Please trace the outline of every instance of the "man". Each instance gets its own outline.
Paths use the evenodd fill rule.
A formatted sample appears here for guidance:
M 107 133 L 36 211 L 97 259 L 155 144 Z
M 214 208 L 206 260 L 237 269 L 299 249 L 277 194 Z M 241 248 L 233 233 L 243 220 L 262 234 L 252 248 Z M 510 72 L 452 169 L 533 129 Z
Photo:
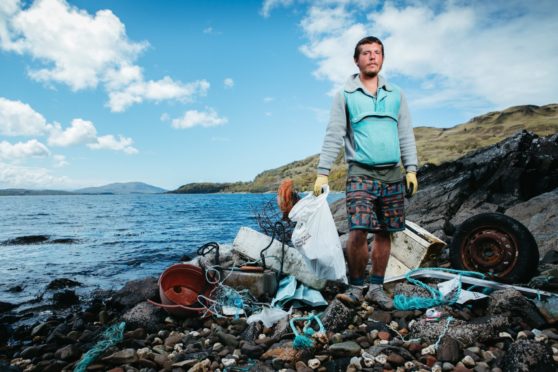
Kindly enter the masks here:
M 347 244 L 347 258 L 350 289 L 337 297 L 349 304 L 357 304 L 362 298 L 365 282 L 369 283 L 365 299 L 387 310 L 393 310 L 393 302 L 383 290 L 383 282 L 391 248 L 391 233 L 404 230 L 404 186 L 410 195 L 416 193 L 418 185 L 416 177 L 417 161 L 415 140 L 406 98 L 398 87 L 388 82 L 379 74 L 384 60 L 384 46 L 378 38 L 370 36 L 358 41 L 354 53 L 354 60 L 360 72 L 349 77 L 342 90 L 335 96 L 318 166 L 318 174 L 314 188 L 314 194 L 321 194 L 323 186 L 327 184 L 329 171 L 343 143 L 345 144 L 345 158 L 348 164 L 348 176 L 346 190 L 346 201 L 350 232 Z M 374 246 L 371 254 L 372 274 L 365 279 L 365 272 L 368 261 L 368 251 L 367 236 L 368 232 L 374 233 Z M 404 185 L 401 163 L 406 172 Z

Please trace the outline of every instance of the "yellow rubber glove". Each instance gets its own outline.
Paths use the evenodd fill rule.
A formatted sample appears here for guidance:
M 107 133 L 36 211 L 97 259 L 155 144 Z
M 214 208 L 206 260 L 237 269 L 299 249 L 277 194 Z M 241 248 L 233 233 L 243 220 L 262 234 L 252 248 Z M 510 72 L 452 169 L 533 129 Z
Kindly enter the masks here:
M 416 172 L 407 172 L 406 175 L 406 193 L 408 197 L 415 195 L 418 189 L 418 182 L 416 176 Z
M 318 175 L 314 186 L 314 195 L 317 196 L 321 194 L 322 192 L 322 188 L 323 186 L 328 184 L 328 176 L 324 175 Z

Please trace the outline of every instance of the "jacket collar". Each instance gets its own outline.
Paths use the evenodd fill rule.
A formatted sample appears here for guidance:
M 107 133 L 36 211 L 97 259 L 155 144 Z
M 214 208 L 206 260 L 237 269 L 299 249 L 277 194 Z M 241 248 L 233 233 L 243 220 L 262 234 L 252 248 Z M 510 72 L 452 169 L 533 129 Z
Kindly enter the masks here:
M 349 77 L 345 83 L 343 90 L 348 93 L 352 93 L 359 89 L 363 92 L 369 94 L 369 93 L 363 85 L 359 77 L 359 74 L 354 74 Z M 392 89 L 390 85 L 386 79 L 382 75 L 378 75 L 378 89 L 382 88 L 387 91 L 391 91 Z

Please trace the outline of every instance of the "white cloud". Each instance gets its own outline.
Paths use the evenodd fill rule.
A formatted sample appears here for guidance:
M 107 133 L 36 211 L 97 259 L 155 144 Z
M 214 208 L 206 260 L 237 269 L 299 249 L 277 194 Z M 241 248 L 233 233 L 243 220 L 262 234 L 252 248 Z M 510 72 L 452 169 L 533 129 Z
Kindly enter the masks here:
M 57 168 L 60 168 L 68 165 L 69 164 L 64 155 L 57 154 L 52 156 L 55 162 L 55 165 L 53 165 Z
M 100 149 L 110 149 L 132 154 L 139 152 L 132 145 L 132 139 L 120 136 L 119 140 L 115 139 L 113 135 L 108 135 L 101 137 L 97 137 L 97 130 L 92 122 L 79 118 L 73 119 L 70 126 L 65 128 L 59 123 L 48 124 L 46 119 L 29 105 L 20 101 L 15 101 L 0 97 L 0 134 L 15 136 L 46 136 L 48 144 L 52 146 L 65 147 L 84 143 L 92 145 L 91 148 Z M 47 153 L 46 146 L 34 139 L 25 143 L 13 145 L 3 141 L 3 154 L 11 153 L 13 157 L 36 156 Z
M 273 97 L 264 97 L 263 100 L 266 104 L 267 103 L 274 101 L 276 99 Z
M 211 34 L 213 32 L 213 28 L 212 27 L 208 27 L 204 29 L 203 32 L 205 34 Z
M 224 86 L 227 88 L 232 88 L 234 85 L 234 80 L 231 78 L 228 78 L 224 79 Z
M 92 122 L 81 119 L 73 119 L 70 128 L 62 129 L 61 125 L 57 123 L 52 126 L 48 140 L 49 145 L 62 147 L 95 141 L 96 137 L 96 129 Z
M 20 142 L 13 144 L 6 141 L 0 142 L 0 159 L 11 160 L 15 160 L 23 158 L 34 157 L 45 157 L 50 155 L 50 152 L 46 146 L 35 139 L 33 139 L 26 142 Z
M 353 47 L 362 36 L 375 35 L 382 39 L 387 50 L 383 72 L 390 77 L 402 76 L 417 82 L 421 89 L 414 94 L 420 97 L 412 103 L 425 107 L 444 105 L 451 107 L 465 107 L 487 103 L 500 107 L 529 103 L 544 104 L 555 101 L 558 82 L 558 41 L 550 36 L 558 34 L 558 4 L 554 1 L 539 1 L 536 7 L 522 1 L 500 2 L 453 2 L 433 1 L 422 3 L 414 1 L 378 4 L 361 2 L 357 6 L 350 1 L 321 1 L 311 6 L 300 24 L 308 41 L 301 47 L 302 53 L 317 62 L 315 77 L 332 81 L 332 91 L 337 89 L 351 73 L 357 72 L 352 59 Z
M 61 177 L 52 175 L 47 169 L 41 168 L 27 167 L 16 165 L 8 164 L 0 162 L 0 188 L 35 188 L 39 189 L 54 188 L 66 188 L 76 186 L 76 183 L 72 181 L 67 177 Z
M 188 84 L 176 81 L 167 76 L 159 80 L 145 80 L 142 69 L 134 63 L 139 56 L 148 46 L 148 42 L 133 42 L 127 37 L 125 26 L 111 10 L 101 10 L 92 15 L 68 3 L 64 0 L 38 0 L 25 9 L 20 2 L 9 0 L 0 4 L 0 49 L 31 56 L 35 63 L 27 70 L 32 79 L 46 83 L 62 83 L 74 90 L 94 88 L 101 84 L 109 95 L 108 106 L 114 111 L 123 111 L 133 104 L 148 101 L 178 100 L 187 101 L 197 94 L 205 94 L 210 85 L 203 80 Z
M 190 128 L 196 126 L 209 127 L 223 125 L 229 121 L 226 117 L 220 117 L 216 111 L 211 108 L 207 108 L 207 111 L 202 111 L 192 110 L 186 111 L 182 118 L 177 118 L 172 120 L 172 126 L 175 128 Z
M 293 0 L 264 0 L 263 4 L 262 5 L 261 14 L 265 17 L 269 17 L 273 8 L 276 8 L 280 6 L 284 6 L 283 7 L 291 5 L 293 2 Z
M 190 101 L 194 95 L 205 95 L 211 85 L 205 80 L 201 80 L 186 84 L 174 81 L 167 76 L 162 79 L 157 81 L 139 81 L 131 84 L 121 91 L 109 92 L 109 101 L 108 105 L 113 112 L 121 112 L 126 110 L 130 105 L 143 102 L 145 100 L 149 100 L 157 102 L 164 100 L 173 99 L 184 101 Z
M 270 112 L 265 112 L 265 116 L 270 117 L 272 116 L 272 113 Z
M 89 148 L 97 150 L 102 149 L 108 149 L 118 151 L 122 151 L 125 153 L 130 155 L 138 153 L 138 150 L 132 146 L 133 142 L 131 138 L 121 136 L 117 139 L 112 135 L 105 135 L 97 138 L 97 142 L 87 145 Z
M 47 129 L 46 125 L 47 125 L 46 119 L 40 114 L 34 110 L 27 104 L 20 101 L 15 101 L 0 97 L 0 134 L 11 136 L 39 135 L 45 133 Z

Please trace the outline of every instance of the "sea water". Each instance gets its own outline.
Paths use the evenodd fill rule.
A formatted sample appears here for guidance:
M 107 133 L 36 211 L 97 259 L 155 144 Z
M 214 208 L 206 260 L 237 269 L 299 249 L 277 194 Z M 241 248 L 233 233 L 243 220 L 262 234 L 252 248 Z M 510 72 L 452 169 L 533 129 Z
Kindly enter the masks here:
M 268 203 L 274 203 L 276 194 L 148 194 L 142 195 L 72 195 L 50 196 L 0 196 L 0 302 L 21 303 L 33 299 L 45 292 L 46 287 L 53 279 L 66 278 L 81 282 L 78 293 L 83 294 L 96 288 L 117 289 L 129 280 L 158 275 L 168 266 L 179 261 L 185 255 L 193 255 L 201 245 L 213 241 L 223 244 L 231 244 L 240 228 L 246 226 L 259 230 L 256 214 Z M 343 194 L 330 194 L 330 202 L 343 197 Z M 31 236 L 37 236 L 39 241 L 31 244 L 27 243 Z

